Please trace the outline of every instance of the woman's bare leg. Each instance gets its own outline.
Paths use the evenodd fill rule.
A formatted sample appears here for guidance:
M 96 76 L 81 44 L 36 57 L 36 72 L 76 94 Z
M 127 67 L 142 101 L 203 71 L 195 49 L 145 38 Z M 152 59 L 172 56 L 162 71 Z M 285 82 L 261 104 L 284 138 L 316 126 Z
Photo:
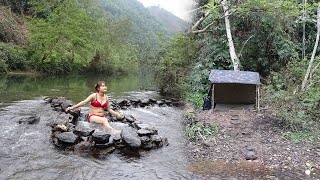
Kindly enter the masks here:
M 116 129 L 112 128 L 108 122 L 107 118 L 104 117 L 94 116 L 95 115 L 91 116 L 89 120 L 90 122 L 94 122 L 97 123 L 102 124 L 106 127 L 111 129 L 111 130 L 115 132 L 119 132 L 120 134 L 120 131 L 118 130 L 114 130 Z
M 112 128 L 108 122 L 107 118 L 103 117 L 95 116 L 94 115 L 90 117 L 89 121 L 91 122 L 100 123 L 98 124 L 103 124 L 105 127 Z

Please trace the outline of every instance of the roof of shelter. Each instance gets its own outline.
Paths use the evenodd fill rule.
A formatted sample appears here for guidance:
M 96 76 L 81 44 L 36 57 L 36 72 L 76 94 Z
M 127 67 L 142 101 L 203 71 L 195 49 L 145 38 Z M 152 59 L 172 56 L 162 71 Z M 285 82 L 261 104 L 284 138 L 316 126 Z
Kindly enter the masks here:
M 225 70 L 217 70 L 215 69 L 210 71 L 209 79 L 212 83 L 216 84 L 221 83 L 228 83 L 247 84 L 254 84 L 259 85 L 260 83 L 260 77 L 258 72 L 244 71 Z

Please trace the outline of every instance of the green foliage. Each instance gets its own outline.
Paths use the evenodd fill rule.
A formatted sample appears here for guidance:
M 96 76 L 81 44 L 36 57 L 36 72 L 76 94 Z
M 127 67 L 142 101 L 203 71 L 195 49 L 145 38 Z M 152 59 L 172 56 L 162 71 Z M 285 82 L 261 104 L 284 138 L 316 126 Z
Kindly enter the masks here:
M 52 74 L 69 73 L 74 69 L 79 69 L 88 64 L 92 57 L 95 49 L 95 43 L 94 41 L 97 37 L 96 30 L 98 27 L 97 22 L 94 18 L 89 16 L 83 4 L 78 4 L 73 1 L 63 1 L 62 3 L 56 4 L 56 7 L 48 15 L 45 19 L 35 17 L 32 20 L 30 25 L 31 33 L 31 42 L 29 47 L 31 54 L 31 60 L 37 69 Z M 40 4 L 39 3 L 34 7 L 46 6 L 46 3 Z
M 180 97 L 184 96 L 186 86 L 186 82 L 189 68 L 195 55 L 194 46 L 190 37 L 185 36 L 181 34 L 178 34 L 172 38 L 169 43 L 164 46 L 162 51 L 160 51 L 159 56 L 160 60 L 156 63 L 155 76 L 161 93 L 165 95 L 169 95 L 173 96 Z
M 301 132 L 287 132 L 283 134 L 283 137 L 292 141 L 296 143 L 303 142 L 308 142 L 312 143 L 317 142 L 320 140 L 320 135 L 319 133 L 315 134 L 314 133 L 299 131 Z
M 319 74 L 320 70 L 319 68 L 314 70 L 310 84 L 305 92 L 299 92 L 300 86 L 307 68 L 308 62 L 307 60 L 302 61 L 292 60 L 282 71 L 271 74 L 268 81 L 268 86 L 265 87 L 264 104 L 269 104 L 279 109 L 277 116 L 280 120 L 283 128 L 288 131 L 285 137 L 295 141 L 308 141 L 317 138 L 318 134 L 318 130 L 320 126 L 320 114 L 319 110 L 320 104 L 320 87 L 316 84 L 319 84 L 320 80 Z M 318 56 L 316 61 L 319 61 Z
M 189 140 L 193 141 L 204 140 L 215 136 L 218 132 L 218 126 L 214 124 L 204 123 L 199 122 L 195 122 L 194 114 L 190 113 L 188 113 L 184 115 L 185 121 L 185 131 L 184 129 L 185 134 Z
M 26 54 L 24 50 L 16 46 L 4 43 L 0 43 L 0 71 L 5 72 L 11 70 L 22 70 L 26 68 L 26 63 L 25 58 L 26 60 Z

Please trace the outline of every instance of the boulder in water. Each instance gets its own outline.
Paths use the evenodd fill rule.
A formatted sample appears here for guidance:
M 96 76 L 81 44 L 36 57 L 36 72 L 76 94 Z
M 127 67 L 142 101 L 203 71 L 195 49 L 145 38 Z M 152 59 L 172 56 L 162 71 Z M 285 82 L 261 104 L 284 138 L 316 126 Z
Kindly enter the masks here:
M 69 132 L 65 132 L 61 133 L 57 135 L 57 139 L 58 139 L 60 143 L 65 144 L 71 145 L 75 144 L 79 141 L 79 137 L 74 134 L 75 133 Z
M 135 129 L 131 128 L 126 128 L 122 130 L 121 135 L 123 142 L 129 147 L 135 149 L 139 148 L 141 145 L 141 141 L 138 136 L 137 131 L 136 133 Z
M 35 124 L 39 123 L 40 119 L 41 118 L 35 115 L 31 115 L 31 116 L 22 117 L 18 122 L 20 124 Z
M 95 141 L 96 145 L 97 143 L 100 144 L 104 144 L 109 142 L 109 139 L 111 135 L 111 133 L 106 131 L 100 130 L 95 130 L 93 134 L 92 135 L 92 140 Z
M 79 136 L 83 136 L 86 137 L 92 134 L 95 130 L 95 129 L 91 127 L 89 122 L 80 121 L 76 126 L 74 132 L 73 130 L 74 134 L 75 134 Z

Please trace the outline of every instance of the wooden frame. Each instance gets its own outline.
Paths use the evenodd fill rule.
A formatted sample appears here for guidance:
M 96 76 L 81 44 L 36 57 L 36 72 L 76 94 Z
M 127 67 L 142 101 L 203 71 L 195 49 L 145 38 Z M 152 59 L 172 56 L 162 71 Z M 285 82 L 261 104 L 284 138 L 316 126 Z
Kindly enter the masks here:
M 256 109 L 259 113 L 260 109 L 260 86 L 258 85 L 256 85 Z
M 211 96 L 211 101 L 212 105 L 211 103 L 212 107 L 212 111 L 213 111 L 215 107 L 214 106 L 214 85 L 212 82 Z

